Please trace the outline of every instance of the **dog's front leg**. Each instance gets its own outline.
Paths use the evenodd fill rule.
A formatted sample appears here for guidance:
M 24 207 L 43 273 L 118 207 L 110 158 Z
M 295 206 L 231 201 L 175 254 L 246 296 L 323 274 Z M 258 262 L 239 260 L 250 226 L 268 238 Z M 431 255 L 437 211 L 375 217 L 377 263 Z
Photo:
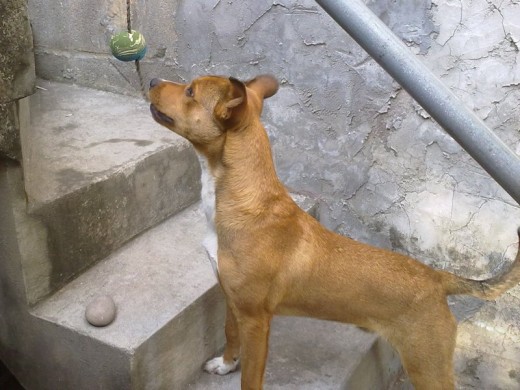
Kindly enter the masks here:
M 225 331 L 226 339 L 226 346 L 223 355 L 210 360 L 206 364 L 204 368 L 207 372 L 220 375 L 224 375 L 236 370 L 239 362 L 240 348 L 240 340 L 237 319 L 229 305 L 227 305 Z
M 268 349 L 268 341 L 270 325 L 272 315 L 268 313 L 262 312 L 251 315 L 249 312 L 246 316 L 241 313 L 237 313 L 238 317 L 239 332 L 241 344 L 241 364 L 242 368 L 241 385 L 241 390 L 261 390 L 262 388 Z

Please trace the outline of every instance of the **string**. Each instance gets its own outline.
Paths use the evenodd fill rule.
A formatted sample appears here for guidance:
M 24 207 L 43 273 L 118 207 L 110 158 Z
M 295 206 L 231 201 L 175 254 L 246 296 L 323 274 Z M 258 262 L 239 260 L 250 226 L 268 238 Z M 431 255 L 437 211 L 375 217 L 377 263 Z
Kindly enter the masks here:
M 135 64 L 136 70 L 139 80 L 142 95 L 146 102 L 147 100 L 148 102 L 148 96 L 146 92 L 146 88 L 145 86 L 144 79 L 141 72 L 140 64 L 139 60 L 135 60 Z M 131 5 L 130 7 L 131 0 L 126 0 L 127 16 L 127 29 L 129 34 L 131 34 L 132 30 L 131 21 Z

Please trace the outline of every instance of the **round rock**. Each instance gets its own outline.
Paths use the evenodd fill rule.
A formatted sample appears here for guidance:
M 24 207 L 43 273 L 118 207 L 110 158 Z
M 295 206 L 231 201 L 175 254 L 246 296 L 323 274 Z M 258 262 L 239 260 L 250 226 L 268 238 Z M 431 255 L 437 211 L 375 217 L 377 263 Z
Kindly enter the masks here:
M 106 326 L 113 322 L 115 318 L 116 314 L 116 306 L 113 300 L 110 296 L 106 295 L 97 297 L 92 301 L 88 305 L 86 309 L 85 314 L 86 319 L 90 324 L 94 326 L 101 327 Z

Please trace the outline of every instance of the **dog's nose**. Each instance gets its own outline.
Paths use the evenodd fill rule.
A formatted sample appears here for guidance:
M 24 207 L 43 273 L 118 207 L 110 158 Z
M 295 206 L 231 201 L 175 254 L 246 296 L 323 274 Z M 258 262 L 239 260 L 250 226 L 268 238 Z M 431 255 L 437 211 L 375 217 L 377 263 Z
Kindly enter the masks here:
M 150 88 L 152 88 L 156 86 L 161 83 L 162 80 L 158 78 L 153 78 L 152 80 L 151 78 L 150 84 Z

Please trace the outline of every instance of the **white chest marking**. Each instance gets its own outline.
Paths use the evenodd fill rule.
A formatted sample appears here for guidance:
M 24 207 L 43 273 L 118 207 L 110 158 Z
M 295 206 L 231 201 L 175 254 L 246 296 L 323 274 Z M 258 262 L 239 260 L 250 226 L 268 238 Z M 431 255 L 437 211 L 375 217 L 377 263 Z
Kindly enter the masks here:
M 202 186 L 201 191 L 201 207 L 206 217 L 207 225 L 207 230 L 206 235 L 203 241 L 203 245 L 207 253 L 216 276 L 218 277 L 218 261 L 217 257 L 218 245 L 215 222 L 215 210 L 216 206 L 215 193 L 215 183 L 214 178 L 210 171 L 206 158 L 204 156 L 197 154 L 198 156 L 201 168 L 201 182 Z

